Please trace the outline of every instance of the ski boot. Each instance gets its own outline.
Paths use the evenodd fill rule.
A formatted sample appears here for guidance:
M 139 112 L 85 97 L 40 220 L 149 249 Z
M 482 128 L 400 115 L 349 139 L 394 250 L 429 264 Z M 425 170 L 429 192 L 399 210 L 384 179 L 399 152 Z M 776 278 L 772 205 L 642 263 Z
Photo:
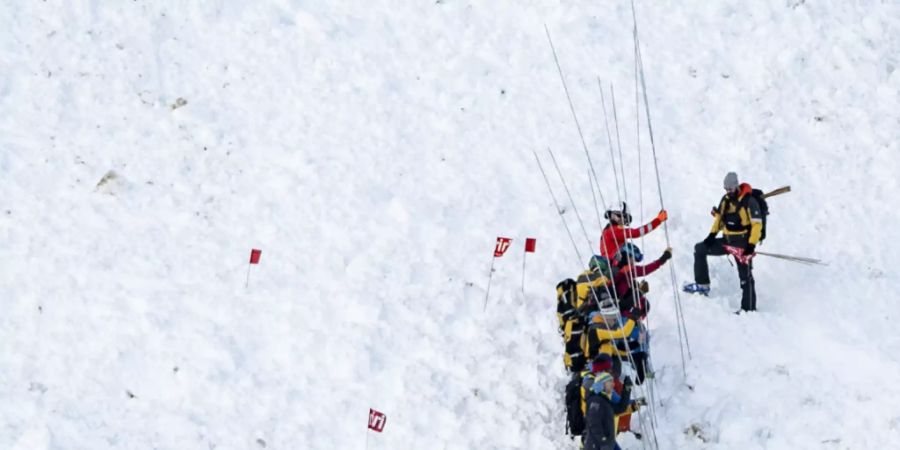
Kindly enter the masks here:
M 705 295 L 703 296 L 708 296 L 710 291 L 710 285 L 704 285 L 696 283 L 690 283 L 683 286 L 683 291 L 687 293 L 698 294 Z

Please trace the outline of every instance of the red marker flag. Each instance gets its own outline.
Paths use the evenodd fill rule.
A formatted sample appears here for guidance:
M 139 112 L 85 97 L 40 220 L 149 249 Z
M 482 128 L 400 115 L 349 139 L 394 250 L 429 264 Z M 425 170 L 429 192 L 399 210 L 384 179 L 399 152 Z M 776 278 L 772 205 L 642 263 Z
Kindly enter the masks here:
M 503 256 L 506 251 L 509 247 L 512 239 L 503 237 L 497 237 L 497 240 L 494 253 L 494 258 Z
M 259 264 L 260 259 L 261 255 L 261 250 L 257 249 L 252 249 L 251 251 L 250 260 L 250 264 Z
M 525 248 L 525 252 L 535 252 L 536 243 L 536 239 L 534 238 L 527 238 L 526 241 Z
M 484 307 L 486 311 L 486 307 L 489 295 L 493 272 L 494 261 L 499 257 L 503 256 L 510 246 L 512 239 L 504 237 L 496 237 L 496 243 L 495 248 L 491 262 L 491 266 L 489 274 L 489 279 L 486 294 L 485 301 L 485 305 Z
M 370 408 L 369 415 L 368 428 L 377 432 L 382 432 L 386 423 L 386 416 L 380 412 Z

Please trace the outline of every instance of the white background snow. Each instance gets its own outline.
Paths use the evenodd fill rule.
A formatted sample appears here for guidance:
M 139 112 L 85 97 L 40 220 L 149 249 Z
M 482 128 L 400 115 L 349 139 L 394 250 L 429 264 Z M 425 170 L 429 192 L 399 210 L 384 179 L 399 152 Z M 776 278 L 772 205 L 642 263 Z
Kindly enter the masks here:
M 530 152 L 539 151 L 559 197 L 564 193 L 544 150 L 553 147 L 595 247 L 599 234 L 585 158 L 544 32 L 546 23 L 554 40 L 607 202 L 616 200 L 597 77 L 615 88 L 630 205 L 649 219 L 660 207 L 646 127 L 641 136 L 641 169 L 638 173 L 631 9 L 626 1 L 593 2 L 389 1 L 83 1 L 5 2 L 0 8 L 0 175 L 0 449 L 314 449 L 365 448 L 368 407 L 387 413 L 386 432 L 369 436 L 370 449 L 576 449 L 563 433 L 561 341 L 556 332 L 554 284 L 579 272 L 591 251 L 568 203 L 563 206 L 583 259 L 577 259 Z M 653 355 L 657 371 L 659 448 L 863 449 L 900 447 L 900 366 L 897 177 L 900 161 L 900 5 L 894 1 L 639 1 L 637 8 L 661 178 L 678 282 L 691 281 L 692 245 L 706 235 L 725 171 L 736 170 L 744 180 L 767 190 L 790 183 L 794 192 L 772 199 L 769 237 L 761 250 L 816 257 L 831 262 L 828 267 L 808 267 L 760 257 L 756 263 L 759 313 L 734 317 L 739 298 L 736 273 L 724 258 L 712 259 L 713 297 L 682 297 L 693 356 L 683 376 L 668 271 L 651 276 Z M 490 303 L 482 310 L 495 236 L 515 237 L 511 251 L 496 261 Z M 520 292 L 523 238 L 539 239 Z M 661 229 L 645 239 L 644 251 L 655 258 L 666 245 Z M 264 250 L 244 288 L 249 250 Z M 623 436 L 624 448 L 643 448 L 641 442 Z

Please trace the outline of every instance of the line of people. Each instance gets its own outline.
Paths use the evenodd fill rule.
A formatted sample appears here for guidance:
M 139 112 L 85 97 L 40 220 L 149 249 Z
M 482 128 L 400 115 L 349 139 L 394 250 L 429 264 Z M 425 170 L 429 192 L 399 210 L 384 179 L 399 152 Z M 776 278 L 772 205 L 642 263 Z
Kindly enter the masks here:
M 631 217 L 624 202 L 619 209 L 607 211 L 605 216 L 609 221 L 601 237 L 600 254 L 591 257 L 587 270 L 572 279 L 566 279 L 557 285 L 557 314 L 564 343 L 564 363 L 572 378 L 566 387 L 567 431 L 572 437 L 581 436 L 584 448 L 591 450 L 617 450 L 616 433 L 631 431 L 631 415 L 645 403 L 643 398 L 632 398 L 632 387 L 643 383 L 653 374 L 649 356 L 649 332 L 644 322 L 650 306 L 645 295 L 650 290 L 647 282 L 639 279 L 656 271 L 672 257 L 672 250 L 667 248 L 657 260 L 642 266 L 643 254 L 637 246 L 627 240 L 643 236 L 657 228 L 668 218 L 664 209 L 649 224 L 630 229 Z M 625 364 L 633 376 L 622 374 Z
M 602 231 L 599 255 L 592 256 L 586 270 L 573 279 L 566 279 L 557 285 L 557 314 L 564 345 L 563 363 L 571 375 L 565 394 L 568 435 L 581 436 L 584 448 L 590 450 L 617 450 L 616 434 L 630 430 L 631 414 L 641 408 L 644 399 L 632 398 L 632 385 L 640 385 L 653 376 L 649 355 L 649 333 L 644 321 L 650 306 L 646 298 L 650 286 L 642 278 L 656 271 L 672 257 L 672 248 L 667 248 L 659 258 L 643 266 L 643 253 L 629 240 L 644 236 L 661 226 L 669 217 L 664 209 L 646 225 L 630 229 L 632 217 L 623 202 L 620 208 L 607 211 L 604 216 L 610 221 Z M 765 239 L 768 208 L 765 198 L 770 195 L 739 181 L 737 173 L 729 172 L 722 183 L 726 193 L 712 211 L 713 223 L 709 235 L 694 247 L 694 282 L 683 286 L 685 292 L 707 295 L 711 289 L 707 255 L 735 255 L 742 293 L 741 311 L 756 310 L 756 292 L 751 260 L 757 245 Z M 628 367 L 633 376 L 623 376 L 623 366 Z

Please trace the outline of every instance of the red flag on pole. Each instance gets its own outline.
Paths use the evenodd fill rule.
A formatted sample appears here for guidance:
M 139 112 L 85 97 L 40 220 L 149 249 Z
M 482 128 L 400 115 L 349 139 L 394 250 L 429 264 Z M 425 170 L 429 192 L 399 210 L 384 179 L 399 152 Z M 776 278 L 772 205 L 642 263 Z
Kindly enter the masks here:
M 494 253 L 494 258 L 503 256 L 506 251 L 509 247 L 512 239 L 503 237 L 497 237 L 497 240 Z
M 369 413 L 369 417 L 368 428 L 377 432 L 382 432 L 386 423 L 386 416 L 380 412 L 370 408 Z
M 250 264 L 259 264 L 260 259 L 261 255 L 261 250 L 257 249 L 252 249 L 251 251 L 250 260 Z
M 525 252 L 535 252 L 536 243 L 536 239 L 534 238 L 527 238 L 526 241 L 525 248 Z

